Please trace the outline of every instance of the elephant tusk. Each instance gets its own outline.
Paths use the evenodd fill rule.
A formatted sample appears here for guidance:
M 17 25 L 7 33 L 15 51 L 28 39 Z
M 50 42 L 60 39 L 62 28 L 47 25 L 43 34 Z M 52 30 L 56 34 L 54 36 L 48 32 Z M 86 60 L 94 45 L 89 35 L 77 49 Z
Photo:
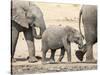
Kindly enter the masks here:
M 39 27 L 35 27 L 37 35 L 40 35 L 40 28 Z

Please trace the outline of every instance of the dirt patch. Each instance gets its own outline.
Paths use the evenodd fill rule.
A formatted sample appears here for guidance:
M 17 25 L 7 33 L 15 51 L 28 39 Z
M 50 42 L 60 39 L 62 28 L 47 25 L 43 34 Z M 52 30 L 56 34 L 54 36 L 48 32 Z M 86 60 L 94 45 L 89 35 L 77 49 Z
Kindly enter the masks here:
M 46 65 L 40 64 L 33 64 L 35 63 L 31 64 L 23 64 L 19 65 L 21 64 L 17 65 L 13 65 L 12 70 L 13 68 L 13 74 L 26 74 L 39 73 L 55 72 L 61 72 L 74 71 L 88 70 L 96 70 L 97 69 L 97 65 L 96 64 L 88 63 L 72 63 L 68 64 L 70 63 L 64 63 L 64 62 L 60 64 L 44 64 Z

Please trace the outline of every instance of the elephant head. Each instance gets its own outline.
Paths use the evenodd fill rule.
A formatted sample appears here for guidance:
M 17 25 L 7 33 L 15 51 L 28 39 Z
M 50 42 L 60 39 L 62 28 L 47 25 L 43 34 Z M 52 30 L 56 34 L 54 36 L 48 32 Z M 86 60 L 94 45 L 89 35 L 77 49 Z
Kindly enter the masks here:
M 76 31 L 74 35 L 74 42 L 78 44 L 79 49 L 81 49 L 83 46 L 83 39 L 81 34 L 77 31 Z
M 72 42 L 76 42 L 74 43 L 78 44 L 78 48 L 81 49 L 83 46 L 83 39 L 81 33 L 80 35 L 80 31 L 79 33 L 76 29 L 68 28 L 70 29 L 69 36 L 68 40 Z
M 12 10 L 11 8 L 12 12 L 12 20 L 13 20 L 23 27 L 27 28 L 27 30 L 30 26 L 31 27 L 33 32 L 33 36 L 37 39 L 40 39 L 42 34 L 44 31 L 46 29 L 44 20 L 42 12 L 39 7 L 38 7 L 34 4 L 32 2 L 26 1 L 12 1 Z M 40 33 L 41 34 L 37 35 L 35 27 L 39 27 L 40 29 Z

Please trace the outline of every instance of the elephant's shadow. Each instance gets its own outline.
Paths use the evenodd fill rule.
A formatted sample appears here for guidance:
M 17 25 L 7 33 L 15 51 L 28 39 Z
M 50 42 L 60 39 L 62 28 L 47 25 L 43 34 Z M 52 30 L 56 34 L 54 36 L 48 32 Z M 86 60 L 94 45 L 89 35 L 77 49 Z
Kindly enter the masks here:
M 51 64 L 71 64 L 84 63 L 88 63 L 86 62 L 82 62 L 84 61 L 78 62 L 74 62 L 68 63 L 67 61 L 65 62 L 58 62 L 60 63 L 56 62 Z M 16 58 L 15 58 L 17 62 L 20 61 L 27 61 L 29 59 L 29 55 L 27 58 L 18 58 L 20 57 Z M 42 57 L 38 56 L 35 57 L 39 60 L 37 61 L 42 61 Z M 49 61 L 50 59 L 51 58 L 46 58 L 46 61 Z M 50 64 L 52 63 L 47 63 Z
M 15 57 L 16 61 L 27 61 L 29 59 L 29 55 L 27 58 L 18 58 L 20 57 L 16 58 Z M 42 57 L 38 56 L 35 57 L 39 60 L 42 60 Z
M 16 58 L 15 58 L 17 62 L 20 61 L 27 61 L 29 59 L 29 55 L 27 58 L 18 58 L 20 57 Z M 66 62 L 59 62 L 61 63 L 56 62 L 51 64 L 66 64 Z M 42 61 L 42 57 L 38 56 L 35 57 L 39 60 L 37 61 Z M 51 58 L 46 58 L 46 61 L 49 61 L 50 59 Z M 49 62 L 48 64 L 50 64 Z
M 27 61 L 29 59 L 29 55 L 27 58 L 18 58 L 20 57 L 16 58 L 15 57 L 16 61 Z M 37 61 L 42 61 L 42 57 L 38 56 L 35 57 L 39 60 Z M 51 58 L 46 58 L 46 61 L 49 61 L 50 59 Z

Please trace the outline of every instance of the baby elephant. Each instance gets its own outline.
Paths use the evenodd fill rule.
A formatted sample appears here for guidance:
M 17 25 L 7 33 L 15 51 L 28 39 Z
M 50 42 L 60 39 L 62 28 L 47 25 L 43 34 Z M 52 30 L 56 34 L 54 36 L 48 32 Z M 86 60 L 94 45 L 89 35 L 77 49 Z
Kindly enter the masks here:
M 57 49 L 61 48 L 61 52 L 60 56 L 58 60 L 60 62 L 64 56 L 65 50 L 67 52 L 68 62 L 71 62 L 71 42 L 76 42 L 74 43 L 78 44 L 79 50 L 81 48 L 83 44 L 82 40 L 82 36 L 81 35 L 77 30 L 73 28 L 68 26 L 64 27 L 58 26 L 52 26 L 54 27 L 50 27 L 45 30 L 42 36 L 42 62 L 43 64 L 47 63 L 46 60 L 46 54 L 49 49 L 51 49 L 51 53 L 50 62 L 48 63 L 54 63 L 55 62 L 54 58 L 56 49 Z

